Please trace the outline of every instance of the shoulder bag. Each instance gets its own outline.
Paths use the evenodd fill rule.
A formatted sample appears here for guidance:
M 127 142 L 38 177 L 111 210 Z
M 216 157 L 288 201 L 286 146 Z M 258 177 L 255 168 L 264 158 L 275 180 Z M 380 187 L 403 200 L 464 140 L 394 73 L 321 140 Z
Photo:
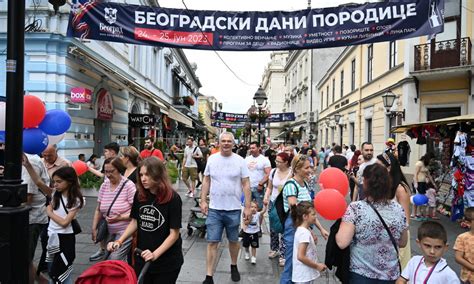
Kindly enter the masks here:
M 72 230 L 73 228 L 73 233 L 76 235 L 82 232 L 82 229 L 77 219 L 73 219 L 71 222 Z M 62 196 L 59 197 L 61 198 L 59 198 L 66 213 L 67 214 L 69 213 L 64 202 L 62 198 Z
M 102 216 L 97 225 L 96 234 L 96 243 L 100 242 L 106 239 L 108 235 L 108 224 L 105 218 L 103 217 Z M 109 207 L 108 212 L 107 210 L 106 216 L 109 216 L 112 207 L 125 185 L 128 181 L 127 179 L 122 185 Z
M 197 158 L 193 158 L 195 157 L 192 158 L 196 161 L 197 167 L 200 171 L 201 170 L 203 166 L 202 159 L 201 157 Z M 196 146 L 193 151 L 192 154 L 194 155 L 198 147 Z
M 402 272 L 401 266 L 399 258 L 399 251 L 398 246 L 392 234 L 384 220 L 380 214 L 373 205 L 372 203 L 368 202 L 367 202 L 369 205 L 375 212 L 379 218 L 387 232 L 394 247 L 396 251 L 397 255 L 398 265 L 400 273 Z

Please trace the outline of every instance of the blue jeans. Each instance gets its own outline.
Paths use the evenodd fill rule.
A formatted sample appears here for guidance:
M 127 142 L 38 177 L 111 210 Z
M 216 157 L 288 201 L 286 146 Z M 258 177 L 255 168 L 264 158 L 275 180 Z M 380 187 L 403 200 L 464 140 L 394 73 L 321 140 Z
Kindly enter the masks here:
M 393 280 L 380 280 L 376 279 L 368 278 L 356 273 L 352 272 L 350 272 L 349 277 L 349 283 L 366 284 L 393 284 L 397 281 Z
M 295 231 L 290 213 L 285 222 L 284 227 L 283 240 L 285 244 L 286 248 L 285 257 L 285 263 L 284 270 L 280 277 L 280 284 L 292 284 L 292 264 L 293 250 L 293 246 Z
M 227 239 L 231 242 L 238 242 L 239 234 L 239 229 L 241 217 L 241 210 L 221 210 L 209 209 L 208 214 L 206 221 L 207 237 L 207 242 L 221 242 L 222 238 L 223 231 L 225 228 Z
M 251 199 L 256 201 L 260 210 L 261 209 L 263 208 L 263 198 L 264 190 L 263 190 L 260 192 L 259 192 L 257 187 L 252 187 L 251 190 Z

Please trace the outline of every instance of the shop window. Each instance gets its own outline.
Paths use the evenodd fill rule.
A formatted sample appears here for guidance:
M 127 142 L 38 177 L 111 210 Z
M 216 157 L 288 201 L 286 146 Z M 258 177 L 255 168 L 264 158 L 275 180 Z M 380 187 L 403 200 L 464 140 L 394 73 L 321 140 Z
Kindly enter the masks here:
M 365 122 L 365 131 L 366 137 L 365 141 L 372 143 L 372 119 L 366 119 Z
M 355 144 L 355 123 L 353 122 L 352 121 L 349 125 L 349 144 Z

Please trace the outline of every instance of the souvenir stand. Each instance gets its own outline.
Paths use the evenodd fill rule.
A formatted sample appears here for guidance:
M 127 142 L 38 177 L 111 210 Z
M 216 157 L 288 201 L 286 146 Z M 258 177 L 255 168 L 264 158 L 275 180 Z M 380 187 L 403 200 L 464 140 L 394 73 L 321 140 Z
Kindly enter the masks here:
M 423 145 L 427 144 L 427 152 L 434 152 L 435 158 L 429 167 L 431 173 L 437 183 L 438 189 L 438 211 L 442 214 L 450 216 L 453 221 L 463 218 L 464 208 L 474 207 L 474 114 L 468 115 L 458 116 L 421 123 L 405 125 L 392 128 L 391 133 L 404 133 L 413 139 L 417 139 L 417 144 Z

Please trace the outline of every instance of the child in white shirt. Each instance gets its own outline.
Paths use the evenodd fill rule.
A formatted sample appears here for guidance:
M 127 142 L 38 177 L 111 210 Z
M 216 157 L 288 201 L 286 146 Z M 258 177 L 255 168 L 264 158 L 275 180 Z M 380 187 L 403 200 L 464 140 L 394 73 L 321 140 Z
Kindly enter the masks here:
M 325 271 L 327 268 L 324 263 L 319 263 L 316 252 L 316 246 L 314 238 L 310 230 L 310 226 L 316 223 L 316 213 L 311 202 L 303 201 L 296 206 L 292 206 L 291 210 L 291 214 L 295 227 L 297 227 L 294 238 L 293 249 L 293 259 L 292 282 L 309 284 L 314 283 L 314 280 L 320 277 L 320 272 Z
M 259 237 L 258 235 L 261 229 L 261 225 L 265 211 L 267 210 L 265 205 L 262 210 L 258 213 L 258 205 L 256 201 L 251 201 L 251 208 L 252 217 L 244 222 L 243 229 L 243 237 L 242 235 L 243 246 L 245 250 L 245 260 L 251 260 L 251 264 L 256 264 L 256 252 L 259 245 Z M 250 259 L 249 250 L 250 245 L 252 248 L 252 255 Z

